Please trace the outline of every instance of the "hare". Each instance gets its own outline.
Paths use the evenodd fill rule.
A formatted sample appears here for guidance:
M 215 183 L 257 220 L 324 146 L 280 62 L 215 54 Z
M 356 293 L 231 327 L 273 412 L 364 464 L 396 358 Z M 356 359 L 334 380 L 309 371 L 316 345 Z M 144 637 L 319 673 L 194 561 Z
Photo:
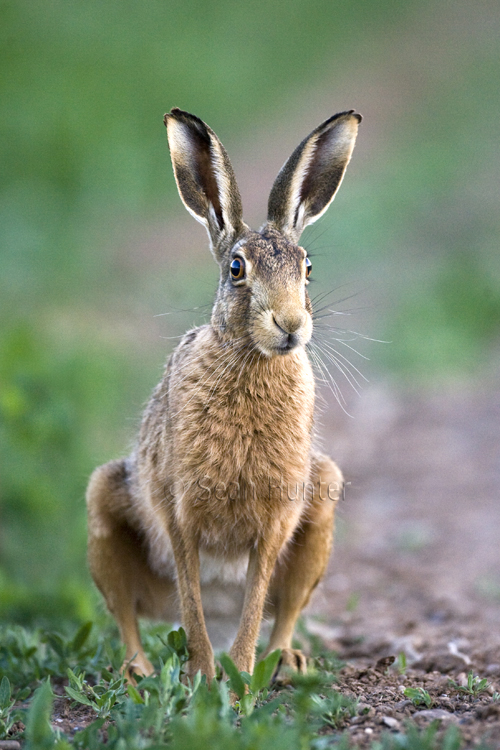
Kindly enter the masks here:
M 241 590 L 242 606 L 239 628 L 229 653 L 239 670 L 253 671 L 256 644 L 266 604 L 275 618 L 267 652 L 281 648 L 281 664 L 304 672 L 307 659 L 291 646 L 296 620 L 324 573 L 332 547 L 335 505 L 344 482 L 336 464 L 312 446 L 315 381 L 306 348 L 313 331 L 312 307 L 307 288 L 312 263 L 298 242 L 303 229 L 324 214 L 340 185 L 353 150 L 361 117 L 352 110 L 333 115 L 303 140 L 279 172 L 269 197 L 267 221 L 258 233 L 243 223 L 241 199 L 228 155 L 214 132 L 199 118 L 175 107 L 164 117 L 178 191 L 188 211 L 207 228 L 212 252 L 221 270 L 210 323 L 187 332 L 168 361 L 164 374 L 145 410 L 136 447 L 129 458 L 109 462 L 92 473 L 87 493 L 89 538 L 88 555 L 91 573 L 118 625 L 131 672 L 144 676 L 154 671 L 141 646 L 137 620 L 140 616 L 173 621 L 180 615 L 188 637 L 188 676 L 194 676 L 200 669 L 209 682 L 215 675 L 214 656 L 203 609 L 222 615 L 232 607 L 229 593 Z

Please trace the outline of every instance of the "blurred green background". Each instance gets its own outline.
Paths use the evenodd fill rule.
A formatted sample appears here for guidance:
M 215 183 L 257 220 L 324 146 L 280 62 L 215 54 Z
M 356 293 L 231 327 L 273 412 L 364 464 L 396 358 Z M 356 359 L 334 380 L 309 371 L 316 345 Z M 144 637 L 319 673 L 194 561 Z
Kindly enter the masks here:
M 280 166 L 303 137 L 327 116 L 352 106 L 365 115 L 356 150 L 341 191 L 326 217 L 303 235 L 314 259 L 315 293 L 339 287 L 330 300 L 341 309 L 363 308 L 348 325 L 391 344 L 367 346 L 369 376 L 415 387 L 444 387 L 452 381 L 495 377 L 499 356 L 500 286 L 498 189 L 499 39 L 500 6 L 495 2 L 420 0 L 307 0 L 236 2 L 105 0 L 19 0 L 0 3 L 1 178 L 0 182 L 0 616 L 26 621 L 36 617 L 91 616 L 98 600 L 86 574 L 84 491 L 88 476 L 96 465 L 126 452 L 133 439 L 142 408 L 179 333 L 208 314 L 217 276 L 203 230 L 187 215 L 176 194 L 162 121 L 163 113 L 175 105 L 198 114 L 214 128 L 229 151 L 241 186 L 247 221 L 258 228 L 264 217 L 267 195 Z

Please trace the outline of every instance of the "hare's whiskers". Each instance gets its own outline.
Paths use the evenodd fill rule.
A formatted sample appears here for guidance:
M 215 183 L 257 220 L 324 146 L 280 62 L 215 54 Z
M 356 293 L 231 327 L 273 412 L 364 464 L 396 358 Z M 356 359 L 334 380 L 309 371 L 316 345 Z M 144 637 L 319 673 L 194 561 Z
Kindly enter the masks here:
M 349 329 L 340 328 L 326 324 L 322 324 L 326 329 L 332 332 L 337 333 L 347 333 L 353 335 L 357 338 L 377 343 L 382 343 L 387 344 L 392 342 L 390 342 L 373 338 L 359 332 Z
M 331 352 L 333 356 L 338 357 L 343 360 L 346 364 L 348 368 L 352 368 L 365 382 L 369 382 L 367 378 L 360 371 L 350 360 L 339 352 L 328 342 L 323 340 L 319 343 L 327 348 Z
M 325 349 L 322 349 L 318 346 L 329 362 L 332 363 L 345 378 L 354 391 L 359 395 L 359 390 L 360 386 L 356 379 L 348 370 L 344 365 Z
M 343 402 L 346 403 L 342 393 L 335 379 L 328 369 L 324 362 L 322 360 L 317 345 L 311 340 L 308 345 L 308 348 L 315 364 L 320 374 L 322 382 L 329 387 L 340 406 L 344 410 Z
M 191 312 L 195 312 L 204 309 L 208 307 L 212 307 L 212 303 L 208 303 L 204 305 L 199 305 L 192 308 L 180 309 L 175 308 L 168 312 L 163 313 L 159 314 L 156 314 L 152 317 L 161 317 L 180 313 Z
M 345 401 L 342 393 L 335 380 L 322 361 L 320 356 L 314 349 L 310 342 L 308 345 L 309 352 L 318 377 L 318 381 L 324 385 L 330 390 L 341 409 L 349 416 L 350 416 L 346 410 L 343 402 Z
M 338 286 L 328 291 L 322 292 L 318 292 L 318 294 L 311 298 L 312 305 L 318 304 L 339 290 L 350 284 L 346 283 Z M 332 303 L 335 304 L 339 304 L 345 300 L 341 299 Z M 355 297 L 355 294 L 351 295 Z M 350 299 L 348 297 L 344 299 Z

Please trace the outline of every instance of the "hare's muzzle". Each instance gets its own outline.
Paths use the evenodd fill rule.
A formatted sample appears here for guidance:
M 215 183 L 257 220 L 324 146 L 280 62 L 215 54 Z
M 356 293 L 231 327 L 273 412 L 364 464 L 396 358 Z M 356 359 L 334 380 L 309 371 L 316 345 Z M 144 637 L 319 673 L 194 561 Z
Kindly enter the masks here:
M 272 317 L 273 331 L 275 339 L 275 344 L 274 349 L 277 354 L 285 354 L 300 345 L 305 345 L 311 336 L 307 325 L 309 317 L 306 311 L 297 311 L 292 314 L 279 314 L 273 313 Z
M 307 315 L 305 311 L 301 311 L 291 315 L 281 315 L 273 314 L 273 321 L 278 328 L 285 334 L 292 335 L 305 326 Z

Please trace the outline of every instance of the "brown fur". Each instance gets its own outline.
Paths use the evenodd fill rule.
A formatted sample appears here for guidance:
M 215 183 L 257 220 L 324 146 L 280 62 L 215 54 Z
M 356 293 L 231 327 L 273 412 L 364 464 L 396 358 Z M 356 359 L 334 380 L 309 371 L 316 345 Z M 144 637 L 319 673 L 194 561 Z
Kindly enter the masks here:
M 211 323 L 187 333 L 169 360 L 165 373 L 146 408 L 136 448 L 129 459 L 111 462 L 93 472 L 87 493 L 89 526 L 89 564 L 93 576 L 119 626 L 133 671 L 147 675 L 153 670 L 140 645 L 137 616 L 174 620 L 180 614 L 188 635 L 190 675 L 200 669 L 210 680 L 214 675 L 213 654 L 203 611 L 222 616 L 234 609 L 226 594 L 239 586 L 244 592 L 240 624 L 230 653 L 239 669 L 251 672 L 266 596 L 276 618 L 268 649 L 282 648 L 282 662 L 304 671 L 305 657 L 291 648 L 295 622 L 325 570 L 332 546 L 334 509 L 342 484 L 341 472 L 330 459 L 317 453 L 312 446 L 314 378 L 305 347 L 312 333 L 312 310 L 306 287 L 305 251 L 296 244 L 302 228 L 317 218 L 331 202 L 349 161 L 360 117 L 349 112 L 332 117 L 305 139 L 282 169 L 271 194 L 268 224 L 258 233 L 248 229 L 241 218 L 241 200 L 227 155 L 214 133 L 200 119 L 176 109 L 165 117 L 177 183 L 185 206 L 206 226 L 221 275 Z M 241 280 L 232 278 L 229 265 L 236 257 L 244 264 L 245 274 Z

